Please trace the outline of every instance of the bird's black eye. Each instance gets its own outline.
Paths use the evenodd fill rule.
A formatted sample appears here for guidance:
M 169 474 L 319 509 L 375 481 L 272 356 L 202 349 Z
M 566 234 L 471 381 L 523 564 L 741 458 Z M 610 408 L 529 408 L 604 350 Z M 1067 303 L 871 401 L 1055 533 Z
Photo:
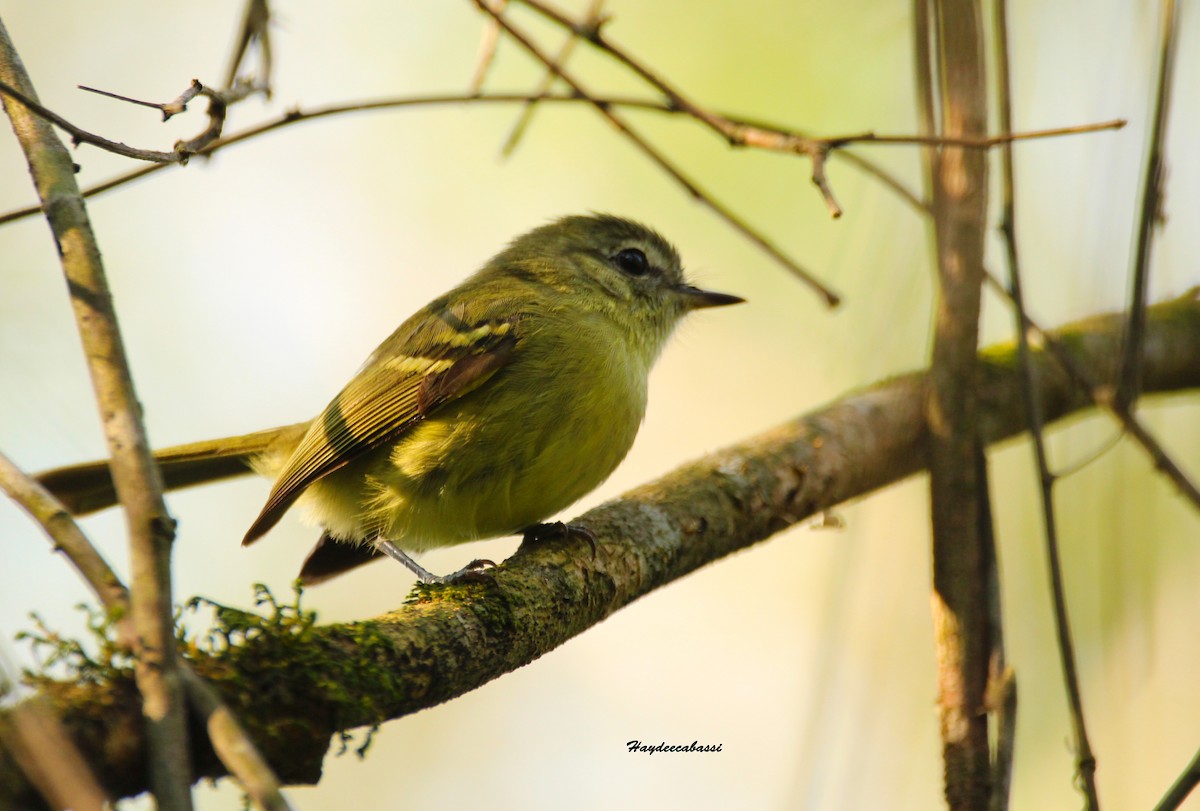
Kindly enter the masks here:
M 623 273 L 632 276 L 642 276 L 650 271 L 650 265 L 644 252 L 635 248 L 627 248 L 620 251 L 612 257 L 612 260 Z

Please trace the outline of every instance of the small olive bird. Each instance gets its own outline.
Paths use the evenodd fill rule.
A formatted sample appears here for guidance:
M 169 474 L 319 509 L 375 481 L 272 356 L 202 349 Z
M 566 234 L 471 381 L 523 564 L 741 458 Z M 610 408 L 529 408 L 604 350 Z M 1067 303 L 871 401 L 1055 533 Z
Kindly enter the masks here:
M 155 452 L 167 489 L 257 472 L 275 479 L 266 504 L 243 538 L 246 545 L 266 534 L 295 503 L 305 507 L 324 532 L 302 567 L 301 579 L 318 583 L 385 554 L 400 561 L 426 582 L 444 582 L 488 563 L 480 560 L 445 578 L 431 574 L 405 554 L 490 537 L 562 526 L 537 523 L 562 510 L 605 480 L 630 450 L 646 409 L 648 373 L 679 319 L 693 310 L 742 302 L 738 296 L 701 290 L 687 283 L 675 248 L 649 228 L 611 215 L 565 217 L 520 236 L 471 277 L 409 318 L 373 352 L 363 367 L 315 420 L 247 435 L 168 448 Z M 38 477 L 76 515 L 109 507 L 117 500 L 106 460 L 48 471 Z

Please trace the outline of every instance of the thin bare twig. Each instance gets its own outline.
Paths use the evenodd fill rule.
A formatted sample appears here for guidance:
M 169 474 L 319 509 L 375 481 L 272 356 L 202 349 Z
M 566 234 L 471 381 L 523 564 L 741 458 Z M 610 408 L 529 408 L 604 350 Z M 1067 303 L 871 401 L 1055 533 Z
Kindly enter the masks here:
M 42 118 L 68 133 L 76 146 L 82 143 L 88 143 L 119 155 L 135 159 L 162 163 L 179 162 L 180 157 L 172 153 L 138 149 L 119 142 L 112 141 L 79 128 L 4 81 L 0 80 L 0 95 L 18 102 Z
M 1020 141 L 1035 140 L 1121 129 L 1128 123 L 1125 119 L 1114 119 L 1089 124 L 969 137 L 957 137 L 909 135 L 881 135 L 871 132 L 814 139 L 828 143 L 829 147 L 834 148 L 850 144 L 914 145 L 985 150 Z
M 232 53 L 224 84 L 225 89 L 229 89 L 242 84 L 249 84 L 257 92 L 262 92 L 268 100 L 271 96 L 271 80 L 273 65 L 273 56 L 270 35 L 271 12 L 267 0 L 247 0 L 242 22 Z M 260 76 L 256 78 L 248 76 L 239 78 L 244 61 L 253 45 L 257 45 L 260 58 Z
M 517 120 L 501 148 L 502 156 L 507 157 L 512 154 L 531 121 L 537 102 L 533 100 L 523 104 Z M 602 23 L 601 9 L 605 0 L 591 0 L 583 15 L 587 24 L 598 29 Z M 573 34 L 567 38 L 554 58 L 555 65 L 564 65 L 569 58 L 579 39 Z M 535 95 L 542 95 L 550 91 L 556 77 L 552 70 L 548 70 L 535 91 Z M 502 5 L 497 10 L 500 14 L 504 10 Z M 499 34 L 499 25 L 495 29 Z
M 228 105 L 244 98 L 255 90 L 250 85 L 240 85 L 222 93 L 212 90 L 194 79 L 188 90 L 172 102 L 162 103 L 145 102 L 94 88 L 79 86 L 83 89 L 124 101 L 161 110 L 165 119 L 183 110 L 187 102 L 199 94 L 209 99 L 208 123 L 203 131 L 193 139 L 177 142 L 171 152 L 141 149 L 108 139 L 79 127 L 45 107 L 13 85 L 0 80 L 0 95 L 16 101 L 46 121 L 52 123 L 70 135 L 75 146 L 86 143 L 124 157 L 153 163 L 168 164 L 175 163 L 186 164 L 190 158 L 218 139 L 222 130 Z
M 579 95 L 508 93 L 484 94 L 470 93 L 387 99 L 333 105 L 308 111 L 293 109 L 275 119 L 195 147 L 190 154 L 209 156 L 221 148 L 235 144 L 284 126 L 321 117 L 373 110 L 394 109 L 415 106 L 480 103 L 580 103 L 615 108 L 639 109 L 671 115 L 685 115 L 686 111 L 666 102 L 622 97 L 586 97 Z M 822 155 L 816 159 L 823 163 L 827 157 L 844 160 L 877 178 L 914 208 L 929 213 L 929 208 L 897 179 L 870 160 L 843 148 L 832 150 L 820 146 L 825 142 L 844 145 L 857 136 L 838 136 L 823 139 L 810 137 L 798 132 L 790 132 L 777 125 L 751 121 L 720 113 L 721 118 L 748 132 L 772 132 L 781 134 L 773 142 L 777 151 L 796 152 L 792 142 L 807 144 Z M 82 195 L 91 197 L 162 170 L 169 162 L 141 167 L 85 189 Z M 37 214 L 41 211 L 40 206 L 26 206 L 0 215 L 0 225 Z M 930 152 L 940 139 L 917 136 L 884 136 L 882 142 L 893 143 L 912 142 L 925 144 Z M 146 102 L 90 88 L 85 89 L 162 110 L 165 104 Z M 1063 133 L 1055 130 L 1037 133 L 1017 134 L 1011 138 L 1042 137 Z M 821 165 L 814 180 L 819 186 L 827 186 Z M 59 117 L 48 109 L 45 114 L 53 120 Z M 758 144 L 765 147 L 766 141 L 761 139 Z
M 1122 352 L 1122 364 L 1114 398 L 1122 409 L 1131 409 L 1138 396 L 1140 354 L 1145 315 L 1150 259 L 1155 227 L 1161 218 L 1167 122 L 1169 113 L 1179 26 L 1175 0 L 1162 0 L 1162 29 L 1153 123 L 1148 146 L 1148 156 L 1143 186 L 1136 244 L 1129 315 Z
M 478 48 L 475 64 L 468 86 L 472 95 L 480 94 L 487 77 L 494 63 L 501 32 L 499 24 L 493 19 L 488 19 L 485 23 Z M 498 13 L 502 13 L 507 6 L 508 0 L 491 0 Z
M 1200 782 L 1200 751 L 1195 756 L 1168 791 L 1154 807 L 1154 811 L 1173 811 L 1181 807 L 1183 803 Z
M 1018 355 L 1023 381 L 1023 398 L 1039 481 L 1046 554 L 1054 609 L 1055 628 L 1065 688 L 1070 708 L 1076 755 L 1076 767 L 1088 807 L 1094 811 L 1100 807 L 1095 779 L 1096 762 L 1087 733 L 1075 654 L 1069 620 L 1053 498 L 1053 490 L 1056 479 L 1050 468 L 1044 438 L 1044 410 L 1034 376 L 1030 350 L 1019 258 L 1015 210 L 1014 159 L 1012 145 L 1007 143 L 1000 147 L 1002 191 L 1002 215 L 1000 229 L 1004 239 L 1009 270 L 1009 287 L 1015 311 Z M 1002 131 L 1012 131 L 1012 124 L 1007 11 L 1007 0 L 996 0 L 995 19 L 999 105 L 999 124 Z
M 146 101 L 132 98 L 104 90 L 83 85 L 77 85 L 78 89 L 104 96 L 136 105 L 157 109 L 162 113 L 164 123 L 173 116 L 186 111 L 188 103 L 203 92 L 204 86 L 197 80 L 193 79 L 188 88 L 172 101 L 164 103 Z

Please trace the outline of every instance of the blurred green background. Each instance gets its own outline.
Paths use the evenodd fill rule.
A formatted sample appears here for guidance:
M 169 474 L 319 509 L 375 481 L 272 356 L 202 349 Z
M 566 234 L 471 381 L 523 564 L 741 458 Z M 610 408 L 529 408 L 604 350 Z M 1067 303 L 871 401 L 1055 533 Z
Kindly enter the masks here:
M 381 339 L 412 311 L 471 272 L 514 235 L 561 214 L 599 209 L 647 221 L 674 241 L 699 282 L 749 298 L 750 305 L 693 317 L 653 374 L 648 419 L 625 465 L 570 515 L 703 454 L 876 380 L 924 364 L 930 338 L 931 271 L 926 224 L 877 182 L 835 159 L 828 173 L 847 214 L 831 221 L 801 159 L 729 148 L 693 123 L 642 113 L 628 118 L 708 189 L 846 296 L 834 312 L 680 190 L 584 106 L 541 108 L 515 157 L 497 159 L 517 108 L 476 106 L 358 114 L 290 127 L 90 201 L 152 441 L 166 445 L 293 422 L 315 415 Z M 927 489 L 919 477 L 841 509 L 843 530 L 795 529 L 656 592 L 543 658 L 458 700 L 384 726 L 365 760 L 329 755 L 321 785 L 288 791 L 298 807 L 693 808 L 817 809 L 941 807 L 930 618 Z M 1093 415 L 1050 435 L 1056 467 L 1093 460 L 1057 487 L 1065 569 L 1102 800 L 1109 809 L 1149 807 L 1199 747 L 1200 520 L 1126 440 L 1102 453 L 1116 429 Z M 1031 314 L 1047 326 L 1123 305 L 1156 54 L 1157 4 L 1078 0 L 1011 2 L 1016 126 L 1025 130 L 1128 117 L 1124 131 L 1025 143 L 1017 149 L 1020 230 Z M 611 0 L 608 35 L 707 107 L 826 134 L 915 131 L 909 3 L 753 0 L 734 5 Z M 144 99 L 173 99 L 193 77 L 219 84 L 241 11 L 241 0 L 183 4 L 0 1 L 1 15 L 46 105 L 83 127 L 131 144 L 163 149 L 202 128 L 199 111 L 162 125 L 156 113 L 75 90 L 81 83 Z M 484 22 L 470 3 L 277 1 L 275 98 L 234 107 L 230 133 L 297 105 L 464 90 L 471 75 Z M 34 218 L 0 228 L 0 447 L 29 471 L 102 456 L 103 442 L 56 257 L 44 222 Z M 1069 728 L 1055 648 L 1032 464 L 1024 441 L 992 452 L 1008 649 L 1021 691 L 1013 809 L 1076 808 Z M 269 485 L 247 479 L 170 495 L 179 526 L 174 593 L 247 606 L 257 580 L 284 596 L 316 532 L 291 516 L 251 550 L 237 545 Z M 1185 15 L 1171 125 L 1166 227 L 1155 246 L 1152 299 L 1174 296 L 1198 282 L 1200 153 L 1188 147 L 1200 121 L 1200 16 Z M 35 610 L 57 628 L 78 631 L 87 591 L 19 510 L 0 502 L 0 635 L 9 640 Z M 400 604 L 413 580 L 400 566 L 379 565 L 304 595 L 326 622 L 372 616 Z M 1195 397 L 1145 403 L 1145 420 L 1194 476 L 1200 476 Z M 34 200 L 22 156 L 6 126 L 0 133 L 0 212 Z M 504 41 L 487 89 L 524 91 L 537 85 L 543 70 Z M 598 92 L 632 92 L 638 85 L 582 45 L 570 64 Z M 422 562 L 435 572 L 510 554 L 517 542 L 507 538 L 429 554 Z M 121 516 L 111 511 L 84 523 L 117 569 L 128 571 Z M 85 147 L 75 153 L 84 186 L 130 168 L 128 161 Z M 863 151 L 918 188 L 917 152 L 893 145 Z M 721 754 L 628 754 L 626 741 L 721 743 Z M 982 326 L 987 342 L 1012 335 L 1008 309 L 989 293 Z M 230 785 L 199 790 L 200 809 L 239 808 L 240 793 Z M 562 37 L 521 12 L 553 51 Z M 27 663 L 28 650 L 5 642 L 7 654 Z M 993 238 L 988 260 L 999 272 L 1002 252 Z

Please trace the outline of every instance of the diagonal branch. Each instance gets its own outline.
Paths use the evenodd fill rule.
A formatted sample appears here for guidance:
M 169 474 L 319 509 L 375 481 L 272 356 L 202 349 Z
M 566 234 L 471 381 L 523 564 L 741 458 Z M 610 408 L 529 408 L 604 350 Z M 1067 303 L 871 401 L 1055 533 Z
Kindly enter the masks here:
M 576 519 L 597 534 L 596 549 L 571 540 L 522 547 L 488 582 L 422 590 L 415 602 L 373 620 L 316 627 L 257 626 L 252 640 L 193 660 L 196 671 L 219 689 L 286 783 L 317 782 L 331 733 L 385 721 L 449 700 L 536 659 L 652 590 L 834 506 L 900 480 L 927 467 L 931 448 L 924 420 L 925 373 L 914 373 L 880 383 L 672 473 Z M 55 699 L 69 728 L 114 795 L 126 796 L 145 789 L 143 773 L 135 767 L 142 750 L 137 700 L 126 676 L 93 685 L 44 683 L 43 694 Z M 1165 392 L 1200 387 L 1200 290 L 1149 309 L 1143 367 L 1146 392 Z M 1025 417 L 1015 347 L 1007 344 L 980 353 L 979 391 L 981 436 L 990 444 L 1025 431 Z M 1117 314 L 1089 319 L 1056 332 L 1075 364 L 1112 372 L 1123 318 Z M 1043 349 L 1035 349 L 1030 356 L 1048 422 L 1091 407 L 1091 401 Z M 0 755 L 0 808 L 19 803 L 30 791 L 5 755 Z M 221 775 L 224 770 L 209 750 L 196 749 L 195 777 Z
M 1121 410 L 1131 410 L 1139 392 L 1137 362 L 1147 299 L 1150 258 L 1155 228 L 1162 218 L 1161 210 L 1165 177 L 1165 142 L 1174 73 L 1174 62 L 1179 30 L 1178 15 L 1175 0 L 1161 0 L 1163 20 L 1159 56 L 1159 65 L 1152 131 L 1149 140 L 1146 173 L 1144 178 L 1136 244 L 1130 308 L 1125 340 L 1122 348 L 1123 361 L 1115 397 L 1117 405 Z

